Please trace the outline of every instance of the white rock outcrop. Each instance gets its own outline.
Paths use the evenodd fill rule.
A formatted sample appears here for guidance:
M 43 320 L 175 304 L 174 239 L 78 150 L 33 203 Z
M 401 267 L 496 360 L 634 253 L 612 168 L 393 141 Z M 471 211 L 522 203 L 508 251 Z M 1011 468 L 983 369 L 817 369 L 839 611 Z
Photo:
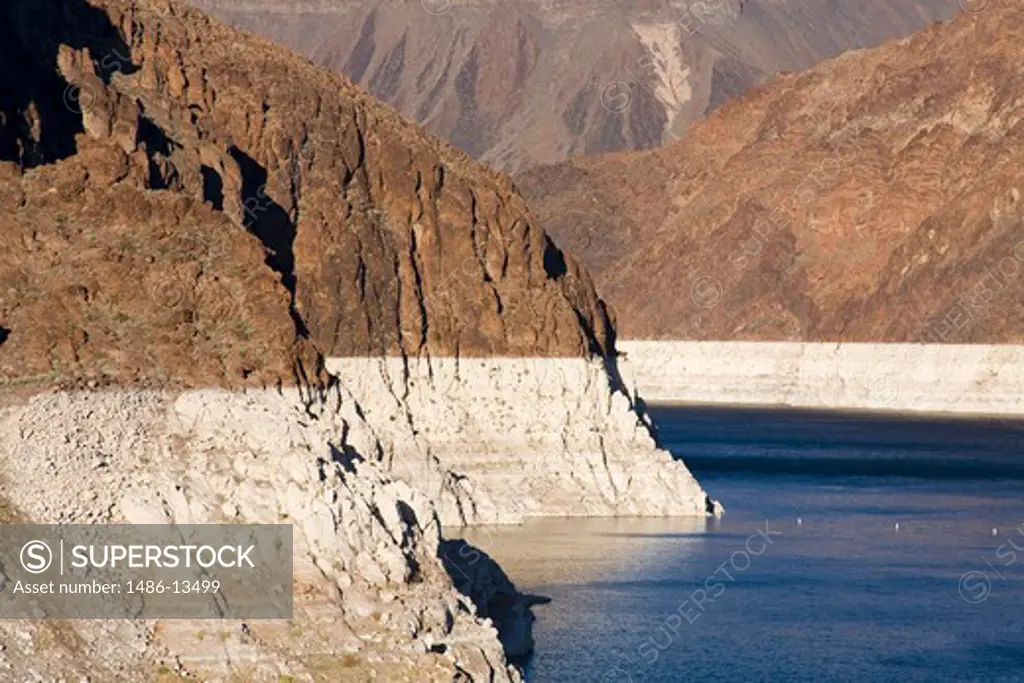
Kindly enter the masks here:
M 294 621 L 152 621 L 0 622 L 0 680 L 82 680 L 153 681 L 160 673 L 188 675 L 207 681 L 450 681 L 461 672 L 468 680 L 519 681 L 519 673 L 506 665 L 496 628 L 454 587 L 443 564 L 439 523 L 431 501 L 417 490 L 382 473 L 377 465 L 355 454 L 375 442 L 365 421 L 345 414 L 350 405 L 335 391 L 312 405 L 304 405 L 296 391 L 229 392 L 213 390 L 182 393 L 113 391 L 41 394 L 0 412 L 0 521 L 46 523 L 204 523 L 233 522 L 294 524 L 295 614 Z M 502 598 L 515 601 L 514 589 L 507 585 Z
M 183 392 L 123 390 L 42 393 L 6 403 L 0 411 L 0 522 L 67 523 L 291 523 L 294 528 L 296 618 L 292 622 L 84 621 L 55 626 L 48 622 L 0 621 L 0 672 L 14 672 L 26 680 L 73 679 L 151 681 L 160 671 L 214 681 L 338 680 L 343 681 L 519 681 L 520 672 L 507 664 L 506 655 L 523 656 L 532 649 L 530 603 L 486 554 L 441 536 L 441 524 L 513 523 L 532 516 L 699 516 L 719 512 L 683 464 L 655 445 L 648 421 L 623 386 L 616 364 L 584 359 L 332 359 L 327 366 L 339 381 L 312 398 L 298 389 L 249 391 L 197 390 Z
M 640 393 L 649 401 L 733 405 L 764 405 L 793 407 L 1014 416 L 1024 415 L 1024 347 L 1009 345 L 963 345 L 767 342 L 622 341 L 617 345 L 626 355 Z
M 599 360 L 560 358 L 336 358 L 327 360 L 327 368 L 351 394 L 380 441 L 386 470 L 397 478 L 415 485 L 436 503 L 445 524 L 514 523 L 533 516 L 702 516 L 718 510 L 684 465 L 655 444 L 649 421 L 637 407 L 635 398 L 622 388 L 617 369 Z

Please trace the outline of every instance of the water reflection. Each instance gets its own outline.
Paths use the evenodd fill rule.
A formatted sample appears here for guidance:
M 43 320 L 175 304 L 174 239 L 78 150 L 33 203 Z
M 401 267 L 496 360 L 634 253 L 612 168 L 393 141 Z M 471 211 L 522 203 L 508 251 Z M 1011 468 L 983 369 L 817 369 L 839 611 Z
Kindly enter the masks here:
M 669 562 L 676 564 L 686 559 L 715 527 L 715 521 L 702 518 L 674 519 L 530 519 L 521 526 L 503 527 L 490 526 L 448 531 L 449 535 L 461 536 L 496 559 L 520 589 L 531 586 L 550 586 L 599 581 L 612 581 L 636 576 L 642 570 L 646 571 Z

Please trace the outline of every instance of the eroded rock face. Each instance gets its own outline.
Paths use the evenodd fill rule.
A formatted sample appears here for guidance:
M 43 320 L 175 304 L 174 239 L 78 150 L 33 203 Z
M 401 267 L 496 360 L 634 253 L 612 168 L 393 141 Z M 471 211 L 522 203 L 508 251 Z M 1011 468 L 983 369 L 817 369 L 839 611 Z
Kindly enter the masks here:
M 578 359 L 512 358 L 470 359 L 328 358 L 326 366 L 377 427 L 389 473 L 426 492 L 435 501 L 444 524 L 515 524 L 528 517 L 645 516 L 702 516 L 716 511 L 716 507 L 683 464 L 656 446 L 649 421 L 638 407 L 627 363 L 608 368 L 605 361 Z
M 316 356 L 389 354 L 578 356 L 613 351 L 612 325 L 586 274 L 538 229 L 510 182 L 424 134 L 347 82 L 258 39 L 244 36 L 176 2 L 78 1 L 70 3 L 8 2 L 2 11 L 12 34 L 4 46 L 0 156 L 5 204 L 0 262 L 0 323 L 10 332 L 3 347 L 4 378 L 34 377 L 60 368 L 62 374 L 200 385 L 207 381 L 271 383 L 317 372 Z M 144 346 L 150 358 L 137 358 L 134 348 Z
M 4 519 L 40 522 L 295 520 L 298 591 L 311 598 L 294 631 L 288 625 L 220 623 L 218 637 L 205 639 L 201 624 L 177 623 L 48 625 L 8 622 L 0 668 L 19 678 L 63 679 L 88 674 L 99 680 L 152 681 L 164 671 L 217 680 L 309 680 L 326 672 L 335 680 L 520 680 L 506 663 L 495 626 L 476 616 L 474 603 L 455 590 L 443 564 L 439 522 L 429 497 L 381 472 L 382 443 L 340 386 L 323 372 L 322 354 L 588 354 L 612 351 L 612 327 L 586 276 L 536 228 L 507 180 L 478 167 L 377 105 L 349 83 L 174 3 L 80 2 L 5 3 L 0 66 L 0 281 L 0 399 L 4 432 L 1 468 Z M 54 385 L 97 391 L 47 391 Z M 248 394 L 227 390 L 269 386 Z
M 1018 3 L 996 3 L 882 48 L 845 55 L 799 75 L 788 75 L 721 109 L 676 144 L 660 151 L 581 160 L 535 170 L 519 179 L 530 204 L 568 246 L 580 254 L 620 316 L 624 338 L 805 340 L 964 343 L 1020 343 L 1024 337 L 1021 285 L 1024 272 L 1020 107 L 1024 86 L 1018 67 L 1024 12 Z
M 949 17 L 961 9 L 958 0 L 865 0 L 840 6 L 826 0 L 630 0 L 485 0 L 472 2 L 437 0 L 191 0 L 195 4 L 233 24 L 292 47 L 318 63 L 345 74 L 425 127 L 490 165 L 510 172 L 579 155 L 652 148 L 683 135 L 692 123 L 781 70 L 800 70 L 848 49 L 872 46 L 919 29 L 929 20 Z

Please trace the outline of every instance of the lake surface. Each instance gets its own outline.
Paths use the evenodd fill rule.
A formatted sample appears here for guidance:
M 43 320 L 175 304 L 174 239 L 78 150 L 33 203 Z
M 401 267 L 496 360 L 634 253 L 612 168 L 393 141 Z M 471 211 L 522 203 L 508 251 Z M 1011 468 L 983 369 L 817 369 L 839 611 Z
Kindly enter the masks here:
M 528 682 L 660 683 L 689 681 L 1024 681 L 1024 426 L 1012 423 L 891 419 L 816 413 L 651 407 L 662 445 L 685 458 L 706 489 L 727 507 L 722 520 L 539 520 L 516 529 L 476 528 L 468 537 L 500 562 L 521 591 L 548 596 L 553 602 L 535 607 L 536 653 L 527 667 Z

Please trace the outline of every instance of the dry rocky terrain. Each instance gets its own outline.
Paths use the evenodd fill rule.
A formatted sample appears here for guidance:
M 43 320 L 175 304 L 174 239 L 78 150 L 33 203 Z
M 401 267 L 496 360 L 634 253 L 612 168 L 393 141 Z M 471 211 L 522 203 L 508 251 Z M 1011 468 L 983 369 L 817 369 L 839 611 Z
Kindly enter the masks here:
M 13 0 L 0 7 L 0 392 L 0 522 L 291 523 L 295 532 L 295 617 L 291 622 L 99 621 L 0 621 L 0 680 L 180 681 L 520 681 L 509 661 L 530 652 L 530 603 L 487 556 L 442 537 L 442 522 L 508 522 L 567 509 L 606 513 L 703 515 L 716 509 L 681 463 L 659 450 L 616 365 L 613 324 L 586 273 L 539 229 L 510 181 L 428 135 L 348 81 L 261 39 L 241 33 L 176 0 Z M 456 414 L 501 416 L 455 454 L 448 425 L 435 423 L 439 404 Z M 537 379 L 522 378 L 533 367 L 547 370 L 539 384 L 563 410 L 535 418 Z M 331 374 L 328 365 L 375 362 L 394 376 Z M 504 357 L 508 376 L 492 391 L 490 358 Z M 515 458 L 531 458 L 527 469 L 491 441 L 512 435 Z M 521 475 L 502 484 L 501 467 Z M 431 386 L 444 367 L 447 387 Z
M 619 316 L 622 337 L 663 339 L 1019 343 L 1024 339 L 1021 279 L 1024 274 L 1024 207 L 1021 203 L 1024 83 L 1019 68 L 1024 10 L 1017 2 L 980 3 L 951 21 L 875 49 L 846 54 L 800 74 L 784 75 L 720 109 L 690 130 L 686 138 L 660 150 L 577 159 L 527 172 L 517 180 L 541 220 L 585 263 Z
M 692 123 L 779 70 L 800 70 L 846 50 L 870 46 L 917 30 L 930 20 L 950 17 L 961 8 L 958 0 L 868 0 L 840 3 L 829 0 L 573 0 L 192 0 L 195 4 L 234 24 L 292 47 L 322 65 L 345 73 L 380 98 L 484 162 L 508 171 L 585 154 L 657 147 L 682 135 Z

